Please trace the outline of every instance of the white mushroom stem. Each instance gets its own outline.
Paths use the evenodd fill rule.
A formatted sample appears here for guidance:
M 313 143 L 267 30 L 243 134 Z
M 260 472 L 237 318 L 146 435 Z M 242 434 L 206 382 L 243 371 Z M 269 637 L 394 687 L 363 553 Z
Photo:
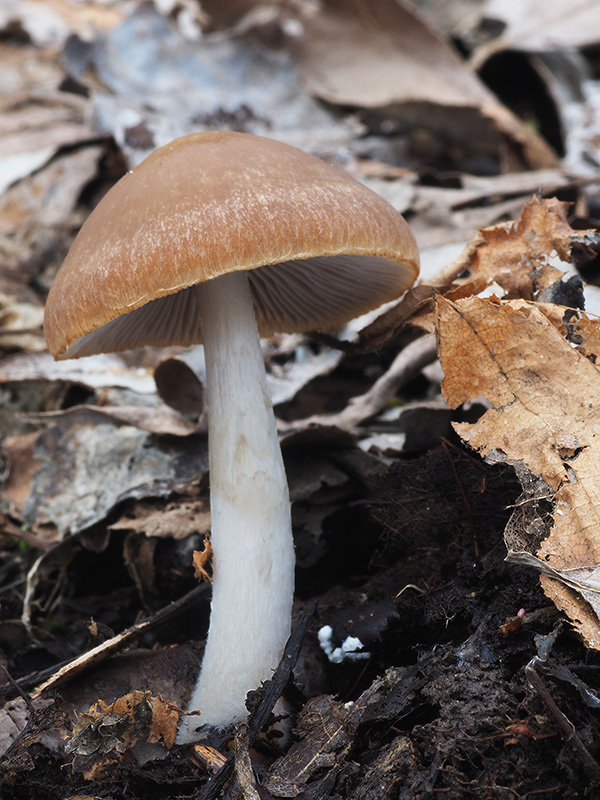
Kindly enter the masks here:
M 267 390 L 266 377 L 247 274 L 239 271 L 197 286 L 205 350 L 209 437 L 212 538 L 214 557 L 213 596 L 209 631 L 200 675 L 187 710 L 201 712 L 200 716 L 187 717 L 179 732 L 179 743 L 197 740 L 196 728 L 202 725 L 225 726 L 246 718 L 245 695 L 271 677 L 278 663 L 290 631 L 294 578 L 294 557 L 289 494 L 271 401 Z

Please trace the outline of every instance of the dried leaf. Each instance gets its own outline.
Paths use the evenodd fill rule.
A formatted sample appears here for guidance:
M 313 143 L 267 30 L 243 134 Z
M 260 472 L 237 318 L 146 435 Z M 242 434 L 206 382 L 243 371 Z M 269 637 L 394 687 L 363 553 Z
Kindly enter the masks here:
M 571 258 L 572 237 L 576 234 L 567 221 L 568 204 L 554 199 L 543 200 L 535 196 L 523 209 L 520 220 L 483 229 L 467 249 L 463 258 L 454 265 L 457 270 L 467 268 L 472 276 L 486 279 L 490 285 L 494 281 L 503 288 L 508 298 L 522 297 L 530 300 L 535 289 L 542 289 L 562 277 L 562 272 L 547 265 L 554 250 L 564 262 L 569 262 Z
M 71 533 L 82 531 L 102 520 L 120 503 L 127 499 L 166 496 L 189 480 L 193 480 L 208 467 L 206 444 L 203 440 L 186 447 L 187 439 L 159 440 L 144 431 L 128 426 L 118 427 L 106 424 L 80 425 L 66 417 L 61 426 L 39 434 L 36 444 L 36 457 L 40 462 L 31 489 L 23 506 L 23 519 L 32 527 L 51 522 L 57 526 L 60 539 Z
M 63 410 L 24 414 L 20 416 L 25 420 L 34 423 L 46 423 L 66 421 L 76 421 L 80 424 L 107 423 L 113 422 L 119 425 L 128 425 L 156 435 L 188 436 L 198 432 L 198 424 L 186 419 L 179 414 L 167 408 L 159 408 L 143 406 L 107 406 L 79 405 Z
M 108 704 L 100 700 L 90 708 L 89 712 L 82 714 L 74 727 L 73 736 L 65 746 L 66 751 L 73 754 L 73 768 L 91 779 L 99 777 L 105 762 L 118 760 L 122 754 L 141 745 L 163 743 L 168 750 L 174 745 L 179 717 L 179 712 L 173 705 L 153 696 L 151 692 L 134 691 Z
M 23 246 L 28 245 L 28 237 L 35 236 L 36 230 L 39 226 L 72 228 L 73 222 L 73 213 L 82 190 L 86 183 L 96 176 L 98 163 L 102 151 L 101 147 L 95 145 L 79 148 L 57 156 L 41 170 L 12 186 L 0 196 L 0 233 L 16 233 L 23 241 Z
M 201 420 L 204 413 L 204 394 L 202 384 L 195 372 L 182 359 L 168 358 L 160 362 L 155 369 L 154 376 L 158 396 L 169 406 L 185 416 L 192 416 Z
M 76 383 L 95 389 L 118 386 L 129 389 L 141 395 L 151 395 L 155 393 L 155 383 L 149 370 L 139 368 L 133 369 L 128 366 L 122 354 L 103 354 L 77 359 L 56 362 L 47 351 L 42 353 L 18 355 L 0 362 L 0 383 L 28 381 L 60 381 Z
M 441 364 L 445 374 L 442 390 L 452 408 L 475 397 L 485 396 L 491 407 L 476 424 L 455 424 L 456 429 L 465 441 L 485 455 L 494 450 L 506 454 L 509 461 L 521 463 L 547 483 L 553 493 L 554 519 L 550 533 L 540 546 L 535 556 L 557 573 L 595 569 L 600 562 L 600 488 L 597 479 L 600 468 L 600 375 L 596 366 L 575 349 L 534 305 L 519 301 L 501 303 L 472 298 L 453 303 L 437 298 L 437 323 Z M 589 645 L 600 649 L 600 629 L 597 617 L 592 625 L 581 623 L 581 609 L 570 607 L 567 611 Z
M 595 366 L 572 348 L 534 305 L 519 301 L 500 303 L 472 297 L 454 304 L 438 297 L 437 311 L 440 352 L 445 378 L 441 388 L 452 408 L 482 394 L 493 407 L 476 425 L 464 423 L 456 427 L 465 440 L 484 453 L 498 449 L 525 463 L 530 470 L 541 477 L 555 490 L 569 477 L 566 459 L 576 459 L 580 468 L 582 452 L 593 444 L 595 419 L 594 387 L 600 387 L 600 377 Z
M 554 167 L 556 158 L 544 141 L 500 103 L 437 31 L 430 27 L 412 5 L 394 0 L 372 0 L 368 3 L 356 3 L 352 0 L 329 0 L 318 7 L 310 7 L 301 19 L 303 32 L 294 41 L 300 73 L 305 83 L 314 94 L 330 103 L 382 110 L 408 127 L 429 127 L 460 143 L 476 142 L 480 152 L 491 152 L 498 156 L 504 136 L 514 144 L 531 168 Z
M 285 50 L 263 47 L 255 37 L 225 33 L 208 34 L 199 41 L 191 41 L 182 36 L 152 3 L 136 5 L 132 14 L 119 26 L 96 39 L 91 56 L 91 66 L 106 91 L 94 93 L 92 100 L 93 113 L 99 132 L 113 135 L 122 148 L 129 164 L 133 166 L 157 146 L 181 135 L 204 129 L 229 128 L 280 138 L 309 150 L 335 149 L 349 140 L 360 127 L 356 121 L 336 118 L 301 86 L 291 56 Z
M 41 284 L 59 264 L 72 240 L 73 232 L 80 220 L 77 204 L 83 188 L 96 174 L 101 147 L 95 145 L 77 148 L 58 154 L 41 169 L 12 185 L 0 195 L 0 293 L 23 303 L 39 303 L 39 298 L 33 290 L 34 278 L 38 272 Z M 0 177 L 5 165 L 0 162 Z
M 479 230 L 461 254 L 440 272 L 428 278 L 423 278 L 423 283 L 409 291 L 400 302 L 381 315 L 361 333 L 361 344 L 377 346 L 391 337 L 402 325 L 411 324 L 433 334 L 435 328 L 432 307 L 428 300 L 436 290 L 452 301 L 480 293 L 495 286 L 500 296 L 509 298 L 518 297 L 530 299 L 563 277 L 563 273 L 548 263 L 557 253 L 564 262 L 570 262 L 573 245 L 585 240 L 591 231 L 577 231 L 571 228 L 567 219 L 569 204 L 553 199 L 542 199 L 536 196 L 523 207 L 518 221 L 499 224 Z
M 35 474 L 40 464 L 34 454 L 35 444 L 38 434 L 33 433 L 22 436 L 8 437 L 2 443 L 4 454 L 8 461 L 8 473 L 3 483 L 2 489 L 4 498 L 20 510 L 24 505 L 31 490 Z
M 536 303 L 537 307 L 544 315 L 559 331 L 564 338 L 583 355 L 594 363 L 599 363 L 600 353 L 600 328 L 597 317 L 584 313 L 580 309 L 568 308 L 550 303 Z
M 412 317 L 424 308 L 428 310 L 431 308 L 431 301 L 435 291 L 431 285 L 423 284 L 409 289 L 401 300 L 379 316 L 360 332 L 359 351 L 369 352 L 378 349 L 388 342 Z
M 503 0 L 489 0 L 485 4 L 485 22 L 489 27 L 492 20 L 502 24 L 503 28 L 502 35 L 483 46 L 475 53 L 472 60 L 476 68 L 494 53 L 505 49 L 541 52 L 565 49 L 578 49 L 600 43 L 600 8 L 595 0 L 587 0 L 566 6 L 562 0 L 522 0 L 518 3 L 507 3 Z
M 39 742 L 50 751 L 59 751 L 62 745 L 59 726 L 60 722 L 54 717 L 54 701 L 49 698 L 39 698 L 32 701 L 23 697 L 18 697 L 11 700 L 5 701 L 0 711 L 0 757 L 4 756 L 8 749 L 18 741 L 22 749 L 28 748 Z M 2 771 L 6 775 L 10 770 L 4 761 Z M 47 723 L 42 725 L 42 719 Z
M 600 649 L 600 632 L 598 628 L 598 619 L 600 619 L 600 566 L 577 569 L 560 570 L 551 568 L 544 560 L 526 552 L 509 551 L 507 559 L 512 563 L 536 568 L 540 573 L 541 584 L 547 596 L 554 602 L 557 607 L 568 615 L 576 628 L 581 632 L 587 644 L 596 650 Z
M 48 162 L 61 147 L 91 140 L 94 132 L 85 120 L 85 100 L 77 95 L 57 92 L 48 92 L 42 96 L 11 97 L 0 103 L 0 147 L 2 154 L 0 161 L 0 191 L 7 189 L 12 183 L 31 174 Z
M 10 298 L 0 295 L 0 332 L 10 332 L 18 334 L 22 334 L 32 329 L 38 328 L 40 335 L 43 319 L 43 309 L 41 306 L 28 303 L 15 303 Z
M 193 534 L 205 534 L 210 531 L 211 523 L 211 517 L 208 503 L 201 500 L 197 500 L 190 502 L 184 502 L 180 501 L 173 505 L 147 508 L 147 503 L 136 503 L 131 511 L 109 526 L 108 530 L 127 531 L 142 533 L 149 537 L 173 538 L 179 540 L 184 539 Z

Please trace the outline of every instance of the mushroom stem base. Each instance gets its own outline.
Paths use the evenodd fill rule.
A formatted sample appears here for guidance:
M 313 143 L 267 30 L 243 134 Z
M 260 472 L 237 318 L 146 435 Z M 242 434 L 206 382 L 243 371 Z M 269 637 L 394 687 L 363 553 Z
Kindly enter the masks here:
M 225 726 L 246 718 L 245 695 L 270 677 L 277 666 L 290 631 L 294 576 L 294 555 L 289 494 L 265 372 L 247 275 L 240 271 L 213 280 L 198 287 L 206 359 L 212 526 L 212 543 L 214 555 L 213 597 L 209 632 L 199 679 L 189 704 L 189 711 L 200 711 L 202 715 L 187 718 L 179 733 L 178 742 L 197 740 L 196 728 L 202 725 Z

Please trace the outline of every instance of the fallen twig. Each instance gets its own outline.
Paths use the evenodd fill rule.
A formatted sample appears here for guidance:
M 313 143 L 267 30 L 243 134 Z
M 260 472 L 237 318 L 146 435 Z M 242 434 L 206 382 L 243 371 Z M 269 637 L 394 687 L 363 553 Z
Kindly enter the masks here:
M 595 785 L 600 785 L 600 766 L 590 753 L 572 723 L 559 707 L 552 697 L 543 679 L 537 670 L 538 666 L 544 662 L 538 656 L 534 656 L 527 665 L 525 669 L 528 682 L 537 693 L 554 719 L 565 742 L 580 760 L 591 782 Z
M 31 696 L 33 700 L 49 691 L 59 687 L 92 666 L 96 666 L 99 662 L 121 649 L 133 637 L 146 632 L 164 623 L 180 612 L 184 608 L 194 603 L 210 591 L 210 586 L 202 583 L 180 599 L 171 603 L 149 618 L 138 624 L 134 625 L 61 666 L 46 680 L 35 689 Z
M 346 430 L 350 430 L 380 412 L 397 393 L 400 388 L 419 373 L 423 368 L 434 361 L 438 355 L 434 336 L 426 336 L 416 340 L 405 347 L 396 357 L 387 371 L 372 386 L 365 394 L 353 397 L 343 411 L 330 415 L 315 415 L 302 420 L 297 420 L 287 424 L 279 423 L 280 427 L 290 429 L 304 428 L 313 425 L 333 426 Z

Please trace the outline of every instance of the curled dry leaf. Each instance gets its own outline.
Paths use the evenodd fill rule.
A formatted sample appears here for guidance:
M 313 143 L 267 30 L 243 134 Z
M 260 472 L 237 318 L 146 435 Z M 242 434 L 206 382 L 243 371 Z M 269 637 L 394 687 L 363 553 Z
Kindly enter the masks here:
M 478 150 L 499 157 L 506 142 L 512 145 L 514 159 L 532 168 L 556 166 L 556 158 L 547 143 L 501 104 L 437 31 L 429 26 L 411 4 L 393 0 L 372 0 L 368 3 L 351 0 L 329 0 L 317 6 L 309 6 L 301 19 L 302 33 L 294 37 L 297 62 L 303 82 L 314 95 L 330 103 L 376 110 L 396 119 L 403 127 L 436 130 L 443 139 L 461 143 L 476 142 Z
M 477 244 L 470 258 L 469 271 L 472 276 L 486 279 L 491 283 L 495 281 L 504 289 L 508 298 L 521 297 L 530 298 L 535 288 L 544 288 L 563 274 L 548 266 L 548 259 L 555 250 L 564 261 L 569 261 L 571 253 L 571 237 L 574 233 L 567 220 L 568 204 L 555 199 L 543 200 L 535 196 L 524 208 L 520 220 L 483 229 L 476 238 Z M 532 274 L 535 270 L 543 272 L 545 279 L 540 287 L 540 274 Z
M 431 299 L 437 290 L 452 301 L 478 294 L 495 284 L 499 293 L 509 299 L 521 297 L 529 300 L 564 276 L 549 262 L 555 253 L 565 262 L 571 261 L 571 251 L 574 244 L 585 246 L 593 231 L 575 231 L 569 224 L 567 217 L 569 204 L 553 198 L 545 199 L 535 196 L 524 206 L 519 220 L 495 225 L 480 230 L 465 248 L 461 255 L 431 279 L 409 290 L 403 298 L 363 330 L 360 335 L 360 347 L 365 350 L 382 346 L 400 329 L 408 323 L 433 333 L 435 328 Z
M 82 714 L 74 728 L 73 738 L 66 744 L 66 751 L 74 754 L 73 767 L 90 779 L 102 775 L 102 767 L 108 758 L 114 758 L 140 744 L 154 744 L 161 742 L 169 749 L 174 745 L 179 715 L 176 707 L 149 692 L 134 691 L 119 698 L 109 705 L 100 700 L 90 708 L 88 713 Z
M 156 385 L 157 393 L 163 402 L 183 415 L 202 419 L 204 412 L 204 393 L 202 383 L 196 374 L 185 362 L 180 359 L 169 357 L 160 362 L 156 367 L 154 373 L 154 378 Z
M 359 351 L 369 352 L 382 347 L 392 338 L 394 334 L 404 326 L 410 318 L 424 309 L 429 312 L 435 288 L 424 283 L 411 288 L 400 301 L 384 312 L 360 332 L 359 339 Z
M 582 232 L 574 231 L 568 223 L 567 214 L 570 205 L 554 198 L 542 199 L 536 196 L 525 205 L 518 221 L 504 223 L 482 229 L 467 246 L 462 254 L 443 271 L 431 280 L 430 284 L 453 299 L 467 296 L 469 288 L 475 293 L 494 283 L 501 287 L 508 299 L 519 297 L 531 299 L 535 292 L 543 290 L 562 277 L 562 273 L 548 263 L 555 252 L 564 262 L 570 262 L 572 246 L 575 238 L 581 238 Z M 458 276 L 467 273 L 467 283 L 457 281 Z
M 578 309 L 565 308 L 551 303 L 538 303 L 537 306 L 544 315 L 559 331 L 564 338 L 584 356 L 596 364 L 600 355 L 600 330 L 597 317 L 582 312 Z
M 440 357 L 445 376 L 441 389 L 452 408 L 482 395 L 492 406 L 476 423 L 455 424 L 456 430 L 465 441 L 484 455 L 499 450 L 511 462 L 523 465 L 547 484 L 552 494 L 553 520 L 549 535 L 538 546 L 535 556 L 546 575 L 543 582 L 545 591 L 569 616 L 590 646 L 600 650 L 600 620 L 590 604 L 590 596 L 595 598 L 593 605 L 600 612 L 600 581 L 597 568 L 600 563 L 600 486 L 596 477 L 600 471 L 600 374 L 596 365 L 573 347 L 535 305 L 524 301 L 501 302 L 470 298 L 453 303 L 439 297 L 436 304 L 437 324 Z M 579 312 L 580 318 L 586 320 L 582 330 L 592 322 Z M 581 584 L 581 591 L 574 590 L 575 582 Z

